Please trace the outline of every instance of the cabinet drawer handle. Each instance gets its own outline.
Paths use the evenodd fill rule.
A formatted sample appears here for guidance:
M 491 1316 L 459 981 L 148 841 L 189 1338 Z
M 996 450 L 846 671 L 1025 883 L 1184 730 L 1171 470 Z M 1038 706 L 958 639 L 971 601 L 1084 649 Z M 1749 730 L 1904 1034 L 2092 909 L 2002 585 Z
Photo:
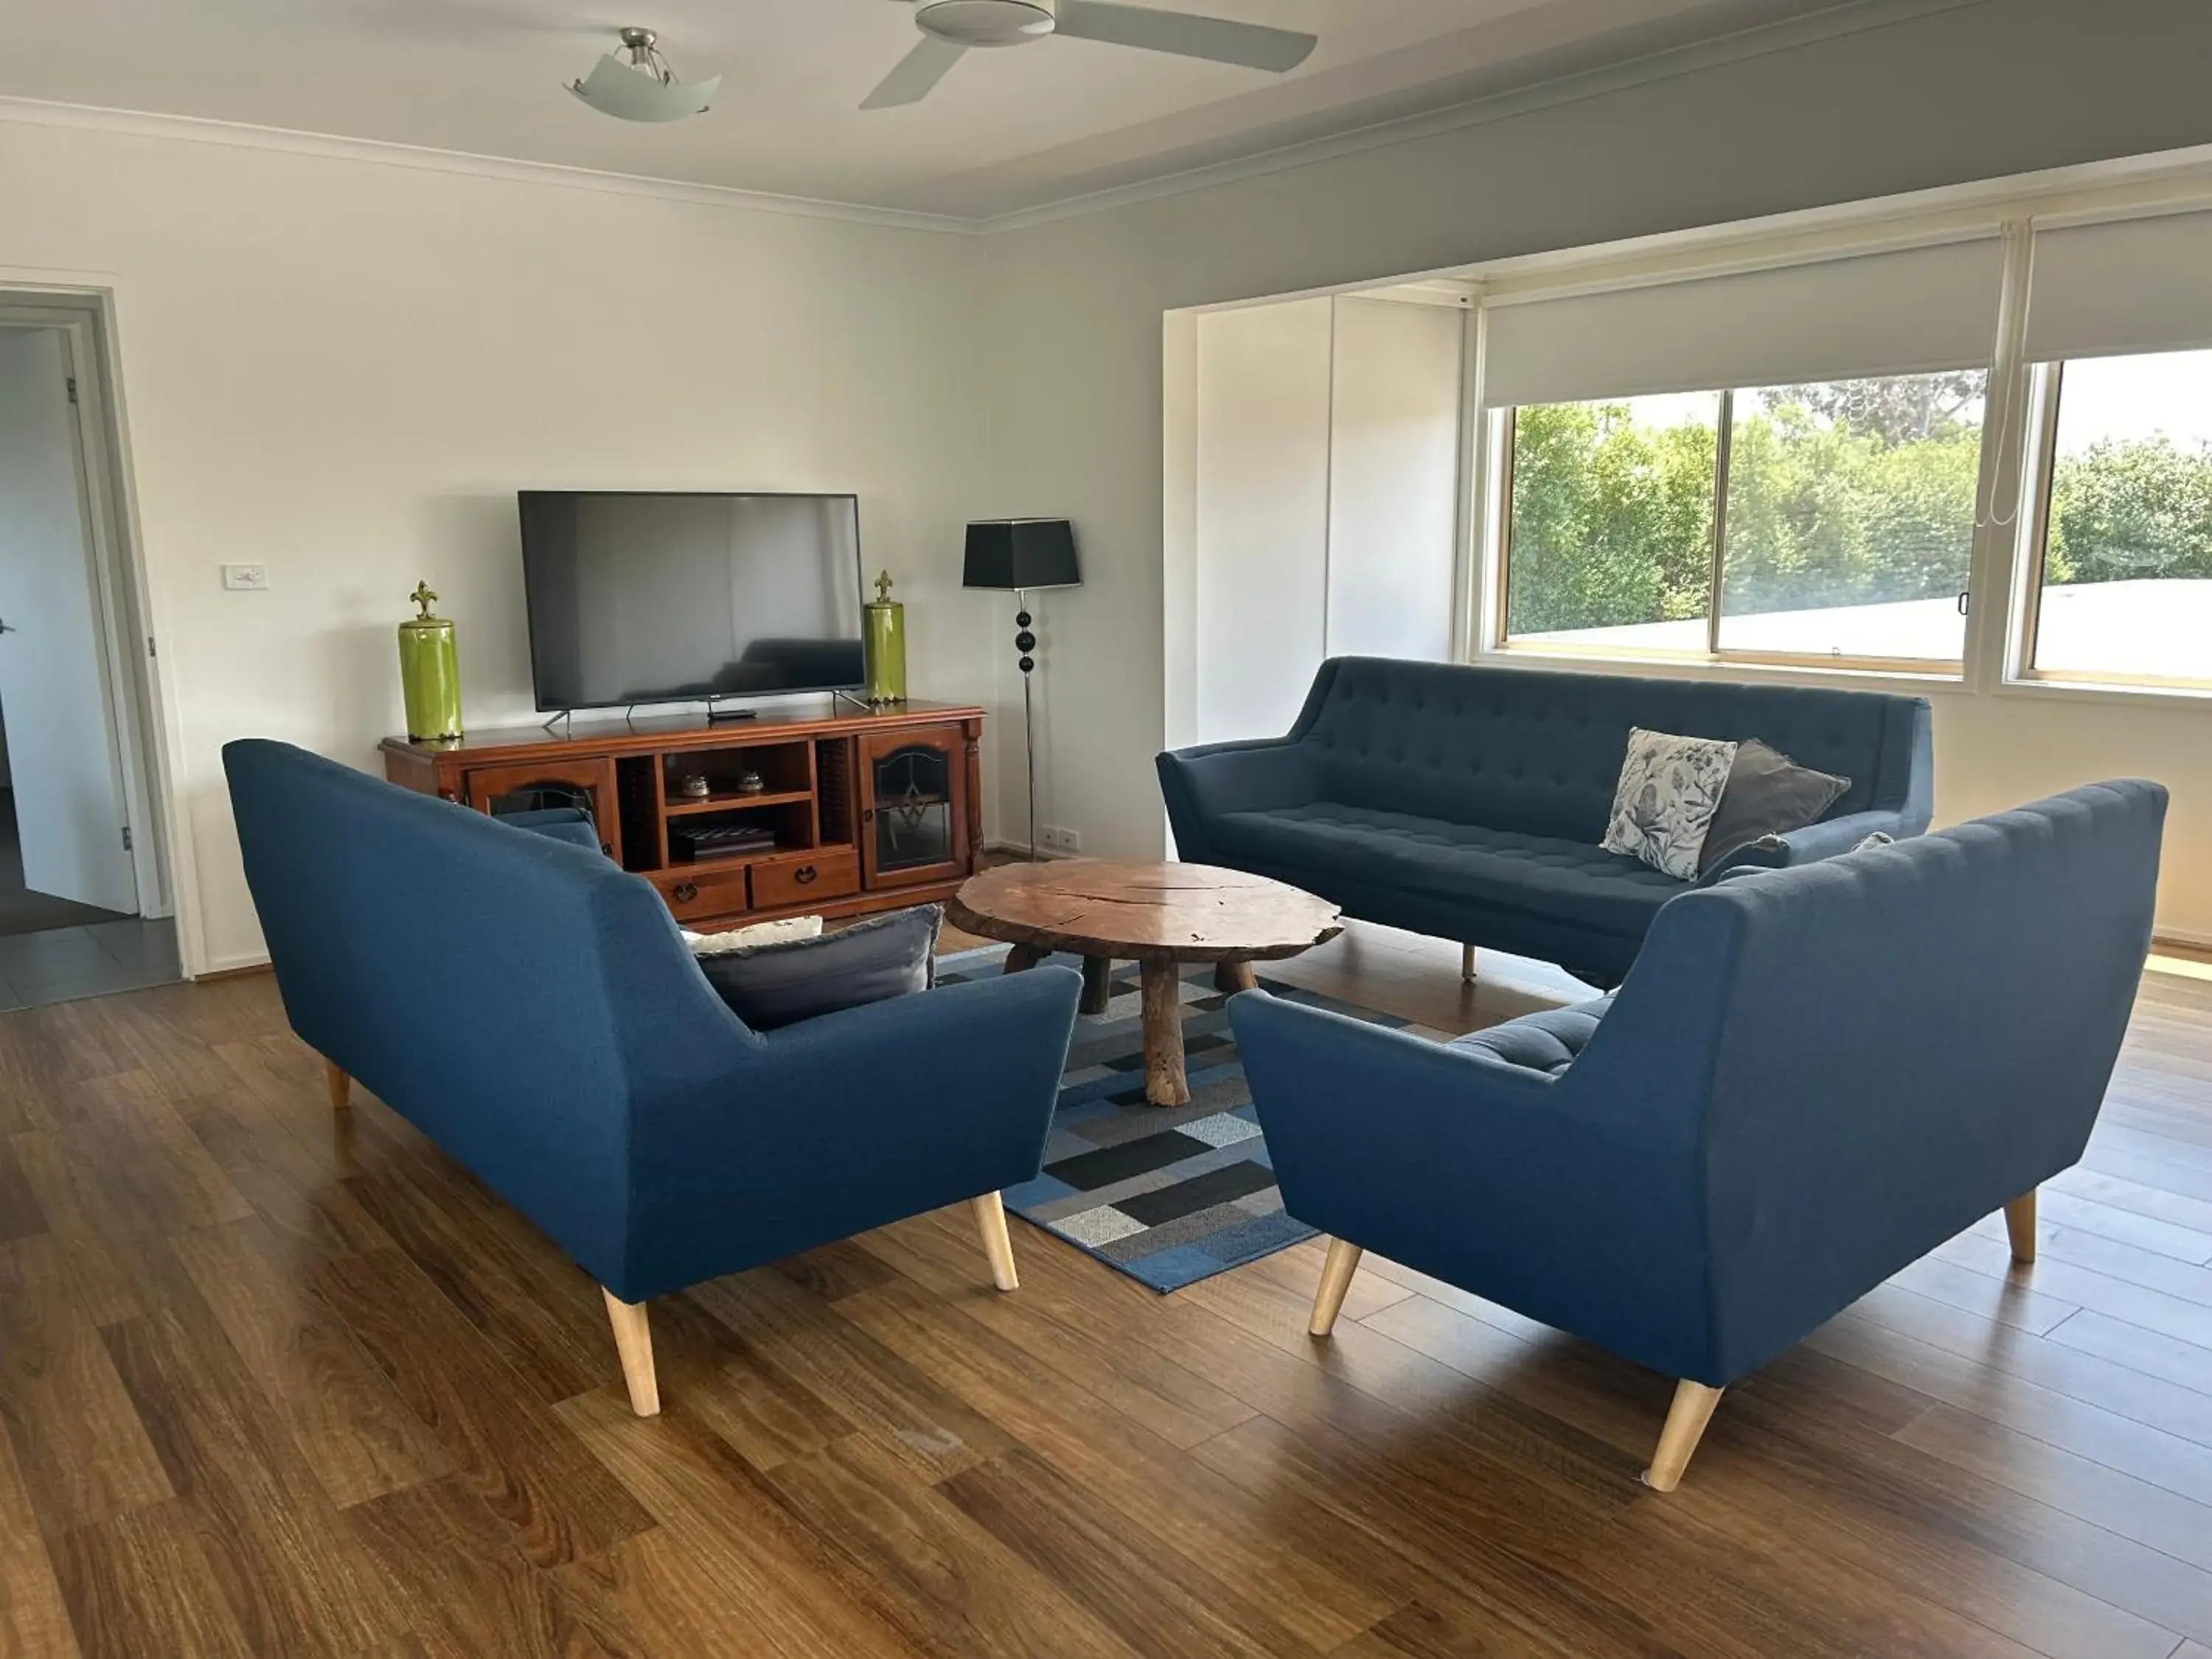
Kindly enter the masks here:
M 817 872 L 816 866 L 811 865 L 797 868 L 793 873 L 793 880 L 795 884 L 803 886 L 812 883 L 817 879 Z
M 687 881 L 678 884 L 672 890 L 672 896 L 678 903 L 690 903 L 698 897 L 698 889 L 696 884 Z

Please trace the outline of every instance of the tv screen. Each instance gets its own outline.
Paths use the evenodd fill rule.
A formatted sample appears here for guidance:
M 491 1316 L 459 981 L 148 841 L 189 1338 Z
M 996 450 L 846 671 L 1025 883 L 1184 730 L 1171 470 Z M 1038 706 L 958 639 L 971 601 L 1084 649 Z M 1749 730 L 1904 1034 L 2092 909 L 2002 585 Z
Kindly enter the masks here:
M 519 499 L 535 697 L 541 710 L 851 689 L 865 684 L 857 501 L 853 495 L 669 494 L 523 491 Z

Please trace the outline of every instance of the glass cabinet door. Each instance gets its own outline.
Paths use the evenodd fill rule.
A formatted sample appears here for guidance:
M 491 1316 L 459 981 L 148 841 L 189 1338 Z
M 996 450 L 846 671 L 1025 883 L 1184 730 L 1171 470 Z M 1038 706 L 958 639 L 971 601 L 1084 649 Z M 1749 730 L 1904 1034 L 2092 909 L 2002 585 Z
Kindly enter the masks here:
M 864 795 L 861 842 L 867 877 L 872 886 L 940 879 L 966 872 L 964 748 L 957 727 L 872 734 L 863 741 L 862 766 Z
M 574 806 L 589 812 L 599 834 L 603 851 L 619 863 L 621 857 L 619 819 L 616 799 L 613 763 L 610 758 L 516 763 L 469 769 L 465 781 L 465 803 L 476 810 L 496 817 L 553 807 Z

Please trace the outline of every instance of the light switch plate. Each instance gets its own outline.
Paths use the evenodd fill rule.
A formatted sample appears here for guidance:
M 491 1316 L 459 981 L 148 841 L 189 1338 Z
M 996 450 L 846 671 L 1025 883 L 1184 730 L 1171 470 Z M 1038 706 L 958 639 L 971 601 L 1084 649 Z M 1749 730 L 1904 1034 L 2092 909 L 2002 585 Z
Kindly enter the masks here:
M 264 563 L 226 563 L 221 566 L 222 586 L 227 590 L 256 592 L 266 591 L 270 586 L 268 568 Z

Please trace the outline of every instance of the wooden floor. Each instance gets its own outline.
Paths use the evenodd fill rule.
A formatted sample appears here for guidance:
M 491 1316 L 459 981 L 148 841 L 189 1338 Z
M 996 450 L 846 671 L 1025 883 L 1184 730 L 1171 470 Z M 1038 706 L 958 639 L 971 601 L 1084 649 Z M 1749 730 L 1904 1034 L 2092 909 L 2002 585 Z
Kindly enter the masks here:
M 2154 975 L 2089 1158 L 2045 1193 L 2040 1264 L 2010 1273 L 2000 1226 L 1984 1224 L 1908 1270 L 1726 1398 L 1680 1492 L 1662 1498 L 1638 1484 L 1671 1384 L 1371 1257 L 1329 1346 L 1302 1334 L 1320 1251 L 1303 1247 L 1164 1300 L 1016 1221 L 1023 1290 L 997 1296 L 964 1210 L 925 1218 L 653 1305 L 665 1414 L 644 1422 L 629 1413 L 597 1289 L 525 1224 L 374 1102 L 333 1118 L 313 1060 L 286 1033 L 267 978 L 157 989 L 0 1017 L 0 1655 L 43 1656 L 1262 1656 L 2050 1655 L 2055 1659 L 2212 1658 L 2212 980 Z M 1336 994 L 1444 1025 L 1483 1024 L 1571 988 L 1498 958 L 1472 999 L 1458 988 L 1455 949 L 1359 929 L 1291 971 Z

